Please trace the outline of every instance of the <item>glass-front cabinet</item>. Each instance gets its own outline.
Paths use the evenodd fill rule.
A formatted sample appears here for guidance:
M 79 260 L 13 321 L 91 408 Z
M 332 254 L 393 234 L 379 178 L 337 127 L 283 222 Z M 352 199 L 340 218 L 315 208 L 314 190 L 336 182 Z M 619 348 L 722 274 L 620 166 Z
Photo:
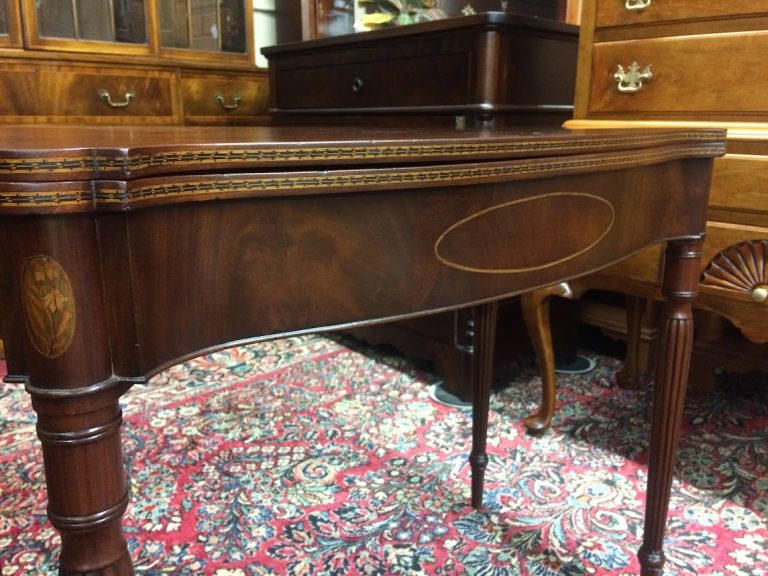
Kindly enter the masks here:
M 10 20 L 9 7 L 20 1 L 26 29 L 28 48 L 111 54 L 142 54 L 194 59 L 217 58 L 252 60 L 252 1 L 248 0 L 0 0 L 5 8 L 0 25 Z
M 0 123 L 134 124 L 151 125 L 208 124 L 265 124 L 269 122 L 269 87 L 267 70 L 256 66 L 254 42 L 254 0 L 0 0 Z M 304 0 L 275 0 L 276 5 L 293 4 Z

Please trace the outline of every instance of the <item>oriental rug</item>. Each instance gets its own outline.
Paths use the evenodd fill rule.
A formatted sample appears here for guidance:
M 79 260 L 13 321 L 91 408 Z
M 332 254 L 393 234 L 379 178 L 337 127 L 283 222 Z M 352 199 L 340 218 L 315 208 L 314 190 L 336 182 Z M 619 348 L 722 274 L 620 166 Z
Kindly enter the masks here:
M 198 576 L 324 575 L 621 576 L 638 573 L 636 553 L 641 541 L 648 432 L 649 385 L 638 391 L 621 390 L 613 384 L 619 361 L 596 356 L 596 369 L 585 375 L 559 377 L 558 409 L 552 429 L 540 438 L 527 437 L 520 420 L 536 408 L 541 386 L 533 361 L 525 360 L 501 374 L 491 402 L 485 508 L 476 512 L 469 507 L 471 414 L 432 402 L 429 391 L 437 378 L 395 353 L 325 336 L 306 336 L 228 349 L 175 366 L 123 396 L 125 460 L 130 479 L 131 502 L 125 517 L 125 531 L 138 574 Z M 688 400 L 670 508 L 666 549 L 668 575 L 758 576 L 768 573 L 768 385 L 749 396 L 718 393 Z M 45 518 L 46 498 L 41 457 L 28 398 L 18 386 L 0 386 L 0 576 L 54 575 L 59 539 Z

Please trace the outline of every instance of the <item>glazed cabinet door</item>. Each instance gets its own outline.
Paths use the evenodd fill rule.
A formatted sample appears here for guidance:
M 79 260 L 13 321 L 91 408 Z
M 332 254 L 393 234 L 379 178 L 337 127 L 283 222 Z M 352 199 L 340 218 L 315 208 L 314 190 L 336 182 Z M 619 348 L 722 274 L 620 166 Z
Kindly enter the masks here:
M 21 47 L 23 43 L 22 40 L 19 8 L 17 0 L 0 0 L 0 47 Z
M 82 52 L 142 54 L 148 54 L 152 51 L 147 4 L 146 0 L 22 0 L 22 5 L 28 45 L 33 48 Z
M 157 3 L 161 50 L 165 53 L 176 51 L 184 51 L 187 58 L 198 52 L 201 58 L 222 57 L 248 59 L 253 47 L 252 30 L 253 12 L 251 3 L 244 0 L 164 0 Z

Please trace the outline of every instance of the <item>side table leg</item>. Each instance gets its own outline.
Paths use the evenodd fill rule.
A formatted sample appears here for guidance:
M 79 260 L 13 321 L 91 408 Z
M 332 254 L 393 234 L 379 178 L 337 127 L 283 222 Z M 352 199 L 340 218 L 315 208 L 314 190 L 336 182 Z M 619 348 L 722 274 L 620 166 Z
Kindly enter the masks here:
M 472 379 L 473 401 L 473 432 L 472 449 L 469 457 L 472 479 L 471 503 L 473 508 L 477 509 L 482 507 L 484 484 L 484 476 L 488 461 L 486 450 L 490 394 L 492 388 L 498 302 L 493 302 L 476 306 L 475 311 L 475 334 Z
M 542 399 L 539 411 L 525 418 L 524 423 L 529 434 L 536 436 L 540 436 L 549 429 L 555 410 L 557 387 L 555 368 L 555 359 L 551 332 L 550 313 L 550 300 L 551 296 L 572 297 L 572 292 L 567 282 L 530 292 L 521 295 L 521 306 L 525 323 L 535 354 L 542 382 Z
M 641 343 L 642 323 L 644 312 L 645 300 L 639 297 L 628 295 L 626 301 L 627 349 L 622 369 L 616 375 L 616 382 L 621 388 L 628 389 L 638 389 L 640 386 L 640 351 Z
M 131 385 L 115 378 L 89 387 L 70 390 L 49 390 L 26 386 L 38 416 L 37 433 L 42 445 L 48 496 L 48 519 L 61 534 L 60 576 L 130 576 L 134 574 L 125 539 L 122 532 L 121 521 L 128 503 L 120 431 L 122 416 L 118 403 L 119 398 Z
M 653 397 L 652 422 L 644 533 L 643 543 L 638 553 L 642 576 L 662 576 L 665 559 L 663 545 L 667 515 L 676 456 L 676 449 L 680 431 L 693 339 L 692 303 L 697 293 L 702 244 L 701 240 L 672 241 L 667 246 L 663 285 L 665 302 L 660 332 L 660 343 Z

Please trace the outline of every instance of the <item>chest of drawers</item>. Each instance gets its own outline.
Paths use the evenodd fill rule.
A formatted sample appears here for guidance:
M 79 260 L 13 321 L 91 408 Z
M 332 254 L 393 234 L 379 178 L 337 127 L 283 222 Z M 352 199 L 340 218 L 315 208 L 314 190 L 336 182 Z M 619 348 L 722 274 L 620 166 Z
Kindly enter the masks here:
M 768 52 L 768 4 L 760 0 L 746 0 L 739 2 L 696 2 L 689 0 L 585 0 L 583 7 L 574 119 L 565 125 L 576 128 L 697 125 L 728 128 L 727 155 L 716 160 L 708 214 L 708 229 L 702 265 L 698 306 L 728 319 L 749 340 L 760 345 L 768 342 L 768 98 L 768 76 L 761 72 L 763 55 Z M 583 282 L 592 286 L 607 285 L 630 294 L 653 295 L 658 293 L 660 257 L 657 253 L 642 253 L 632 261 L 609 269 L 602 276 L 586 278 Z M 768 369 L 766 359 L 751 354 L 737 361 L 741 367 Z M 717 348 L 708 346 L 711 355 Z

